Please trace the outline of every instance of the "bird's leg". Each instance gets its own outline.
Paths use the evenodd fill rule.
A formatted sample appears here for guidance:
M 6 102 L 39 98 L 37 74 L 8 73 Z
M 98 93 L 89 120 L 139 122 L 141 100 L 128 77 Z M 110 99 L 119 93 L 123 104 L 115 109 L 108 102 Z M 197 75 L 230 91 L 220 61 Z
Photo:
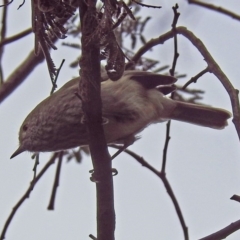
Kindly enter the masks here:
M 124 151 L 129 145 L 125 144 L 119 148 L 116 153 L 115 153 L 111 156 L 111 160 L 112 160 L 117 157 L 120 153 Z
M 117 157 L 117 156 L 131 145 L 137 140 L 139 139 L 139 138 L 132 135 L 131 135 L 126 138 L 124 138 L 123 142 L 123 146 L 119 147 L 119 148 L 116 153 L 115 153 L 111 156 L 111 160 L 112 160 Z

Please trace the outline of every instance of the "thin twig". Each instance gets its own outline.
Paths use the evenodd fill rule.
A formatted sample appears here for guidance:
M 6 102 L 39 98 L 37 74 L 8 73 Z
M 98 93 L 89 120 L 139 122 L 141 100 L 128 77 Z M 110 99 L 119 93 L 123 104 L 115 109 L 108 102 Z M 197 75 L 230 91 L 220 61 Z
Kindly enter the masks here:
M 57 69 L 55 78 L 53 79 L 52 84 L 52 88 L 50 94 L 51 96 L 57 87 L 56 83 L 61 69 L 65 61 L 65 59 L 63 59 L 61 63 L 59 68 Z
M 7 9 L 9 8 L 5 7 L 4 6 L 3 10 L 1 22 L 2 27 L 1 30 L 0 37 L 1 41 L 5 39 L 6 35 L 7 25 Z M 7 0 L 4 0 L 4 4 L 5 6 L 8 2 Z
M 168 121 L 166 128 L 166 135 L 163 153 L 162 168 L 161 167 L 160 177 L 173 203 L 183 231 L 184 237 L 185 240 L 189 240 L 188 230 L 179 205 L 171 187 L 166 177 L 166 171 L 165 173 L 166 168 L 167 152 L 168 146 L 170 139 L 170 133 L 171 121 Z M 171 76 L 174 76 L 176 66 L 178 57 L 179 57 L 177 41 L 177 35 L 176 26 L 180 13 L 176 10 L 178 9 L 178 5 L 176 4 L 173 8 L 174 13 L 174 17 L 172 25 L 172 31 L 174 34 L 174 54 L 172 66 L 170 70 L 169 71 Z M 174 99 L 174 93 L 172 93 L 170 98 Z
M 10 37 L 6 38 L 3 40 L 1 40 L 0 44 L 0 48 L 3 47 L 3 46 L 18 40 L 30 34 L 31 32 L 32 34 L 32 28 L 29 28 L 17 34 Z
M 171 138 L 170 136 L 170 132 L 171 120 L 169 120 L 166 125 L 166 134 L 164 147 L 163 151 L 162 164 L 161 172 L 162 174 L 165 173 L 166 165 L 167 158 L 167 154 L 168 144 Z
M 224 8 L 207 3 L 201 1 L 189 0 L 188 1 L 189 4 L 193 4 L 201 6 L 211 10 L 213 10 L 217 12 L 222 13 L 228 16 L 234 18 L 232 19 L 240 20 L 240 15 L 239 15 Z
M 97 240 L 97 238 L 91 234 L 90 233 L 89 237 L 94 240 Z
M 59 154 L 56 171 L 54 182 L 52 190 L 52 192 L 50 200 L 48 207 L 48 210 L 54 210 L 55 196 L 56 198 L 57 187 L 59 186 L 59 182 L 61 169 L 62 163 L 64 153 L 62 150 Z
M 81 47 L 80 44 L 74 43 L 70 43 L 64 42 L 63 41 L 62 46 L 65 46 L 73 48 L 78 49 L 78 50 L 82 48 Z
M 240 196 L 236 195 L 234 195 L 229 199 L 234 200 L 236 200 L 234 201 L 240 202 Z
M 141 165 L 147 168 L 157 175 L 159 175 L 160 174 L 158 170 L 157 170 L 153 167 L 146 161 L 143 159 L 144 158 L 140 156 L 134 152 L 128 149 L 125 149 L 124 152 L 131 156 L 141 164 L 143 164 Z M 121 146 L 114 144 L 110 144 L 112 145 L 108 145 L 111 147 L 117 149 L 121 149 Z
M 169 65 L 165 65 L 165 66 L 160 67 L 154 70 L 153 72 L 158 73 L 163 71 L 169 68 Z
M 35 186 L 38 181 L 48 169 L 55 161 L 59 154 L 60 153 L 54 153 L 52 157 L 51 158 L 42 169 L 38 174 L 34 180 L 34 181 L 35 182 L 31 182 L 29 187 L 25 193 L 20 199 L 16 205 L 13 208 L 11 213 L 6 221 L 0 237 L 1 240 L 5 239 L 5 236 L 8 228 L 11 222 L 17 211 L 25 200 L 28 198 L 29 198 L 31 192 L 33 188 L 33 183 L 34 183 Z
M 220 81 L 224 87 L 228 94 L 230 98 L 233 112 L 233 122 L 235 126 L 239 138 L 240 140 L 240 106 L 238 96 L 239 91 L 233 87 L 233 86 L 230 81 L 213 58 L 207 49 L 201 41 L 201 40 L 197 38 L 194 34 L 185 27 L 176 27 L 177 34 L 181 34 L 182 35 L 186 38 L 196 47 L 203 57 L 203 58 L 207 63 L 209 68 L 209 72 L 213 73 Z M 174 33 L 172 30 L 158 37 L 159 38 L 152 39 L 139 49 L 132 59 L 132 63 L 133 62 L 137 63 L 143 54 L 144 55 L 151 48 L 160 44 L 164 44 L 164 42 L 168 40 L 173 37 L 174 37 Z M 126 64 L 126 69 L 128 66 L 128 64 Z
M 181 74 L 175 73 L 175 78 L 180 79 L 180 78 L 184 78 L 188 75 L 186 74 Z
M 2 10 L 3 11 L 2 15 L 1 24 L 2 26 L 0 36 L 1 41 L 3 41 L 4 40 L 6 36 L 7 24 L 7 9 L 9 9 L 5 6 Z M 2 58 L 4 50 L 4 48 L 0 48 L 0 86 L 3 83 L 4 79 L 2 64 Z M 4 0 L 4 5 L 7 5 L 8 1 L 6 0 Z
M 187 38 L 198 50 L 201 54 L 206 62 L 207 62 L 209 70 L 209 72 L 213 73 L 220 81 L 224 87 L 226 91 L 227 91 L 230 98 L 233 112 L 233 120 L 232 120 L 235 126 L 239 138 L 240 140 L 240 106 L 238 96 L 239 91 L 233 87 L 233 85 L 217 63 L 213 58 L 209 52 L 200 39 L 199 39 L 191 32 L 184 27 L 178 27 L 177 30 L 178 34 L 180 34 Z
M 178 7 L 178 4 L 177 4 L 173 7 L 172 7 L 174 14 L 174 16 L 172 24 L 172 30 L 174 33 L 174 53 L 172 65 L 171 69 L 169 71 L 171 76 L 174 76 L 177 60 L 179 56 L 178 49 L 177 40 L 176 27 L 178 19 L 180 15 L 181 14 L 177 11 Z M 166 126 L 166 134 L 164 147 L 163 152 L 162 163 L 161 174 L 165 175 L 166 166 L 167 156 L 167 152 L 168 146 L 170 139 L 170 134 L 171 120 L 169 120 Z M 171 96 L 172 100 L 174 96 L 172 92 Z
M 140 60 L 142 56 L 152 48 L 160 44 L 164 44 L 164 42 L 172 38 L 174 35 L 173 31 L 166 32 L 168 33 L 163 34 L 157 38 L 153 39 L 152 39 L 149 41 L 138 50 L 136 54 L 132 57 L 131 62 L 127 63 L 125 68 L 128 69 L 135 63 L 135 64 Z
M 20 85 L 33 70 L 36 66 L 44 60 L 44 56 L 41 52 L 38 56 L 35 56 L 34 51 L 31 51 L 24 61 L 16 68 L 14 70 L 12 73 L 5 82 L 1 85 L 0 92 L 0 103 L 6 99 L 16 88 Z
M 39 43 L 41 47 L 41 49 L 44 55 L 45 59 L 47 63 L 48 71 L 52 82 L 53 82 L 56 76 L 56 71 L 57 71 L 54 63 L 51 57 L 49 49 L 49 44 L 48 46 L 45 40 L 41 34 L 39 33 L 38 39 L 39 37 Z M 50 46 L 53 48 L 53 45 Z M 54 50 L 56 50 L 55 48 Z
M 131 0 L 134 2 L 139 5 L 143 7 L 154 8 L 163 8 L 160 6 L 156 6 L 152 5 L 144 4 L 138 1 L 134 0 Z
M 177 45 L 177 40 L 176 27 L 178 19 L 180 15 L 181 14 L 177 11 L 178 7 L 178 4 L 176 4 L 175 7 L 172 7 L 174 14 L 174 16 L 172 24 L 172 30 L 174 33 L 174 53 L 172 66 L 170 70 L 169 71 L 171 76 L 174 76 L 177 60 L 179 56 Z M 166 165 L 167 157 L 167 152 L 168 146 L 170 139 L 170 133 L 171 121 L 169 120 L 166 126 L 166 135 L 164 147 L 163 154 L 162 162 L 162 166 L 161 173 L 164 174 L 165 174 Z M 174 95 L 172 93 L 171 97 L 173 98 Z
M 230 235 L 236 231 L 240 229 L 240 220 L 236 221 L 232 223 L 226 227 L 212 234 L 207 236 L 200 239 L 198 240 L 221 240 L 226 238 Z
M 19 9 L 25 4 L 25 0 L 23 0 L 23 2 L 19 5 L 18 9 Z
M 12 3 L 14 1 L 12 0 L 8 1 L 10 2 L 5 1 L 7 2 L 5 5 L 5 3 L 1 5 L 0 6 L 1 7 L 5 7 Z
M 177 60 L 179 56 L 178 50 L 177 39 L 176 27 L 178 19 L 180 15 L 181 14 L 177 11 L 178 7 L 178 4 L 176 4 L 175 7 L 172 7 L 174 14 L 174 16 L 172 26 L 172 30 L 174 33 L 174 54 L 172 66 L 170 70 L 169 71 L 171 76 L 174 76 Z
M 0 89 L 0 103 L 14 91 L 26 78 L 33 70 L 36 66 L 44 60 L 44 56 L 41 50 L 38 56 L 35 55 L 34 50 L 29 53 L 29 54 L 25 60 L 16 68 L 14 70 L 10 76 L 8 78 L 2 85 Z M 54 44 L 58 39 L 55 35 L 51 38 L 51 42 Z M 63 20 L 66 21 L 68 20 Z
M 134 152 L 128 149 L 125 149 L 124 152 L 125 152 L 131 156 L 144 167 L 145 167 L 151 171 L 161 179 L 170 198 L 171 199 L 176 211 L 184 233 L 184 239 L 187 240 L 189 239 L 188 234 L 188 229 L 185 223 L 180 207 L 172 189 L 170 184 L 167 179 L 165 173 L 162 173 L 157 170 L 147 162 L 145 159 Z M 113 145 L 115 144 L 109 146 L 117 149 L 121 148 L 117 145 Z
M 170 183 L 169 183 L 165 173 L 160 173 L 159 177 L 160 177 L 170 197 L 172 201 L 176 211 L 183 231 L 184 237 L 185 240 L 189 240 L 188 231 L 188 229 L 185 222 L 181 209 L 175 196 L 171 187 Z
M 34 182 L 37 174 L 37 167 L 39 164 L 39 153 L 35 153 L 37 154 L 34 154 L 35 158 L 35 161 L 33 169 L 34 175 L 33 174 L 32 186 L 34 186 Z
M 185 84 L 184 85 L 182 88 L 182 89 L 186 89 L 191 83 L 196 83 L 198 79 L 206 73 L 209 72 L 209 68 L 207 66 L 206 68 L 193 77 Z

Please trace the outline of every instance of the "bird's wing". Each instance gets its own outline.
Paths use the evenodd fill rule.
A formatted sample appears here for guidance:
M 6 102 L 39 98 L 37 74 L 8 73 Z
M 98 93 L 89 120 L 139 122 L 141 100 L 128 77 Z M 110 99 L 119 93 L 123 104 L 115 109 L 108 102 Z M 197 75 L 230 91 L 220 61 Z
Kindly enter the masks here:
M 174 85 L 171 85 L 167 86 L 157 86 L 159 87 L 155 88 L 163 94 L 166 95 L 171 93 L 176 90 L 176 86 Z
M 137 71 L 131 70 L 133 71 L 125 71 L 124 73 L 124 77 L 127 77 L 132 80 L 136 81 L 147 89 L 151 89 L 161 85 L 169 85 L 174 84 L 177 80 L 177 79 L 171 76 L 163 75 L 149 72 L 139 71 L 135 70 Z

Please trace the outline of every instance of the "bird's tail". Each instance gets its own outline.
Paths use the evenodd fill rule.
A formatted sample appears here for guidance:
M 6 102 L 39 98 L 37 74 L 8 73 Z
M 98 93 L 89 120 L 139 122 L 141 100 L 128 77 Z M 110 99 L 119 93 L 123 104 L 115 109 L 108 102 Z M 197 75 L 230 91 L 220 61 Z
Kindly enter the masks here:
M 218 108 L 209 107 L 209 106 L 195 104 L 187 103 L 176 101 L 177 104 L 176 107 L 172 113 L 170 117 L 172 119 L 190 123 L 198 125 L 212 128 L 217 129 L 222 129 L 226 126 L 228 125 L 227 120 L 227 119 L 231 117 L 231 113 L 225 110 Z

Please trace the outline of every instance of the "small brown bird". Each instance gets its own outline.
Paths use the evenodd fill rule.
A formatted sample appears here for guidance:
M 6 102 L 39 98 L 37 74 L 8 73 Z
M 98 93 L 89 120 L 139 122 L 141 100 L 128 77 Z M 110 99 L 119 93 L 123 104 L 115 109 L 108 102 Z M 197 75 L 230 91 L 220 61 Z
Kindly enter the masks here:
M 138 71 L 125 71 L 121 79 L 117 81 L 106 80 L 101 83 L 102 111 L 104 119 L 108 121 L 103 125 L 107 143 L 126 143 L 131 139 L 135 139 L 135 135 L 152 123 L 162 122 L 168 119 L 172 119 L 212 128 L 221 129 L 227 125 L 227 119 L 232 116 L 228 111 L 221 109 L 207 106 L 176 101 L 164 96 L 174 90 L 173 84 L 177 80 L 173 77 L 148 72 Z M 88 139 L 86 126 L 82 120 L 83 114 L 80 100 L 75 94 L 78 90 L 78 84 L 79 78 L 75 78 L 66 83 L 63 87 L 37 105 L 25 119 L 20 129 L 19 136 L 20 147 L 13 153 L 12 158 L 24 151 L 37 152 L 46 152 L 64 150 L 84 145 L 88 145 Z

